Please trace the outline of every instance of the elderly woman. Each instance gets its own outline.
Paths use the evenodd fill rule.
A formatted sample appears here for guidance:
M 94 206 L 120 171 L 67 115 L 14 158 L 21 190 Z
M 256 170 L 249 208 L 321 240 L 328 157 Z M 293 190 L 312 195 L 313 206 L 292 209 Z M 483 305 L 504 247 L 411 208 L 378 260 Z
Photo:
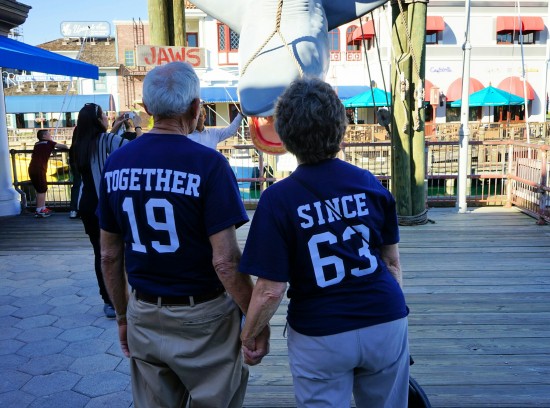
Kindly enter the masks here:
M 409 356 L 407 330 L 407 309 L 401 286 L 402 279 L 398 249 L 399 233 L 394 198 L 371 173 L 336 158 L 347 124 L 345 109 L 330 86 L 319 79 L 305 78 L 293 83 L 278 100 L 275 112 L 275 128 L 288 151 L 296 155 L 299 165 L 293 175 L 268 188 L 262 195 L 252 223 L 240 266 L 240 272 L 258 276 L 241 336 L 246 361 L 255 362 L 261 358 L 260 347 L 257 352 L 256 339 L 275 312 L 289 283 L 288 330 L 288 351 L 298 407 L 339 407 L 350 406 L 352 390 L 357 407 L 406 407 L 408 398 Z

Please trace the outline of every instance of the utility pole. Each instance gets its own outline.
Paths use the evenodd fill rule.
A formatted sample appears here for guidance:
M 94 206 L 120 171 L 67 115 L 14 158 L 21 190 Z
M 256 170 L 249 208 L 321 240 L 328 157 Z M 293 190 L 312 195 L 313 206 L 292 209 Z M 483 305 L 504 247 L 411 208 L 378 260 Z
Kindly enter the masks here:
M 392 192 L 396 199 L 398 216 L 402 225 L 423 224 L 427 222 L 425 173 L 425 136 L 424 132 L 425 118 L 424 94 L 425 68 L 425 45 L 427 0 L 393 0 L 392 5 L 392 41 L 396 60 L 392 65 L 392 109 L 393 113 L 392 132 Z

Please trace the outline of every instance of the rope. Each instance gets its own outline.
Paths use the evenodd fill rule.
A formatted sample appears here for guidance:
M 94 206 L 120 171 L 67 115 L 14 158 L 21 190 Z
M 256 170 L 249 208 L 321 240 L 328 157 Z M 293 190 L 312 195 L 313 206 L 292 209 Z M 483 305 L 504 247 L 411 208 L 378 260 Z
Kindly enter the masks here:
M 283 0 L 279 0 L 276 18 L 275 27 L 273 31 L 259 48 L 255 52 L 244 66 L 241 75 L 244 75 L 247 69 L 250 64 L 260 53 L 267 45 L 270 40 L 277 34 L 278 34 L 285 47 L 288 51 L 297 67 L 299 72 L 300 77 L 304 76 L 303 70 L 300 64 L 295 55 L 292 51 L 283 35 L 280 30 L 280 26 L 281 22 L 283 5 Z
M 401 226 L 405 226 L 424 225 L 428 223 L 436 223 L 427 217 L 428 210 L 427 209 L 422 212 L 416 215 L 412 216 L 408 216 L 398 215 L 398 224 Z
M 398 0 L 397 2 L 399 6 L 400 12 L 403 22 L 409 46 L 409 51 L 412 58 L 414 67 L 417 75 L 420 77 L 420 67 L 416 59 L 416 56 L 411 46 L 412 42 L 412 40 L 410 36 L 410 31 L 405 17 L 403 8 L 402 4 L 402 0 Z

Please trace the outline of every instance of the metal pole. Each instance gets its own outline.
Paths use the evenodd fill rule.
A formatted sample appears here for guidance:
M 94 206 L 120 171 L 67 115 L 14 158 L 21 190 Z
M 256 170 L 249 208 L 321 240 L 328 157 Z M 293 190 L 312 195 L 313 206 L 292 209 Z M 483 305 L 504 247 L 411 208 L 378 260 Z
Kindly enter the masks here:
M 527 143 L 530 143 L 530 136 L 531 132 L 530 131 L 529 120 L 528 116 L 529 116 L 528 104 L 527 93 L 526 76 L 524 56 L 523 39 L 523 34 L 521 16 L 520 1 L 517 1 L 518 10 L 518 14 L 519 36 L 521 53 L 522 69 L 523 92 L 524 94 L 524 113 L 526 129 Z M 529 155 L 530 157 L 530 150 Z
M 544 79 L 544 94 L 543 107 L 544 105 L 543 112 L 544 112 L 542 121 L 543 123 L 543 140 L 546 141 L 547 133 L 547 126 L 546 122 L 547 112 L 548 78 L 548 72 L 550 60 L 550 39 L 547 33 L 546 44 L 546 65 Z M 550 0 L 548 3 L 547 22 L 548 27 L 550 23 Z
M 466 22 L 465 37 L 465 41 L 463 47 L 463 73 L 462 84 L 461 107 L 461 124 L 459 130 L 459 157 L 458 180 L 457 193 L 458 191 L 457 208 L 459 213 L 465 213 L 467 210 L 467 204 L 466 200 L 467 192 L 467 179 L 468 149 L 470 132 L 468 124 L 469 120 L 469 93 L 470 71 L 470 55 L 471 51 L 470 36 L 470 0 L 466 0 L 466 13 L 465 18 Z

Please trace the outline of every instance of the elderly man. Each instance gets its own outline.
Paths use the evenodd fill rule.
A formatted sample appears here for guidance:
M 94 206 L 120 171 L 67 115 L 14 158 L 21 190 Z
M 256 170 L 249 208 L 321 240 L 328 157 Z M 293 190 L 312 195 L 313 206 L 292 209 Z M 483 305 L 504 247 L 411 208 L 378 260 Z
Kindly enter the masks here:
M 189 136 L 190 139 L 205 146 L 215 149 L 217 148 L 217 144 L 226 139 L 236 134 L 243 118 L 242 113 L 238 113 L 229 126 L 224 128 L 206 128 L 204 125 L 206 118 L 206 111 L 203 105 L 201 106 L 198 120 L 196 128 Z
M 249 371 L 243 364 L 239 338 L 241 314 L 246 313 L 253 288 L 251 278 L 236 271 L 240 256 L 235 229 L 248 221 L 235 178 L 227 161 L 220 153 L 190 141 L 186 136 L 195 129 L 200 112 L 199 79 L 188 63 L 175 62 L 155 68 L 145 76 L 143 100 L 145 110 L 155 119 L 152 130 L 111 155 L 106 163 L 101 185 L 100 212 L 102 265 L 107 287 L 115 306 L 122 350 L 130 359 L 134 407 L 183 407 L 190 397 L 190 407 L 242 407 Z M 247 361 L 253 365 L 267 354 L 268 328 L 256 345 L 265 351 Z M 132 290 L 128 294 L 124 266 Z

